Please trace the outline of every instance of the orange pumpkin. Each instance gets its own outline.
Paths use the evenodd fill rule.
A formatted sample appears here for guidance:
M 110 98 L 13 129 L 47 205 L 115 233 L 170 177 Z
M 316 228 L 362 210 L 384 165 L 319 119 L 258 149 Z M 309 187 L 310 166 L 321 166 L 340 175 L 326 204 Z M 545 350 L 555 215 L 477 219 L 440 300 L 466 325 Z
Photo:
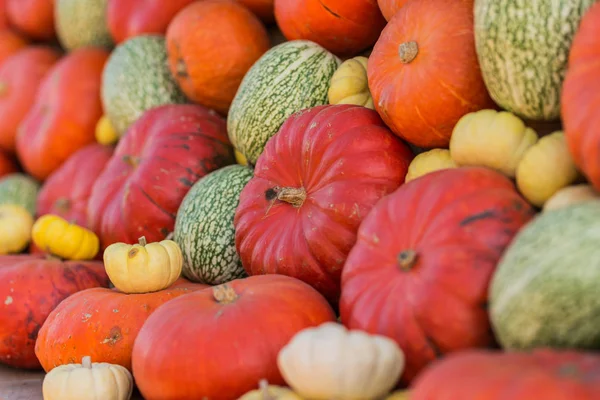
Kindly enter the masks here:
M 11 173 L 18 172 L 18 168 L 16 162 L 13 157 L 8 155 L 4 151 L 0 150 L 0 178 L 5 175 L 7 175 Z
M 17 135 L 17 153 L 26 171 L 39 180 L 44 180 L 75 152 L 79 149 L 95 141 L 95 125 L 103 113 L 100 97 L 101 76 L 104 64 L 108 57 L 108 51 L 92 48 L 82 48 L 69 54 L 52 67 L 44 79 L 37 93 L 36 101 L 20 125 Z
M 6 0 L 6 10 L 9 22 L 13 26 L 21 32 L 34 39 L 41 40 L 49 40 L 53 39 L 55 35 L 54 22 L 54 0 Z
M 0 0 L 0 29 L 8 28 L 9 24 L 7 15 L 6 10 L 6 0 Z
M 19 34 L 9 29 L 2 29 L 0 32 L 0 64 L 20 50 L 24 48 L 28 45 L 28 40 Z
M 393 16 L 408 0 L 378 0 L 378 4 L 381 11 L 385 19 L 389 21 Z
M 258 18 L 242 5 L 230 0 L 207 0 L 193 3 L 181 11 L 173 20 L 168 29 L 166 38 L 170 69 L 186 96 L 193 101 L 224 114 L 226 114 L 241 82 L 248 69 L 270 48 L 270 41 L 266 30 Z
M 236 0 L 240 3 L 245 6 L 249 9 L 256 15 L 266 24 L 270 24 L 275 21 L 274 14 L 274 0 Z
M 467 113 L 486 108 L 495 108 L 483 81 L 474 45 L 473 0 L 420 0 L 407 2 L 394 16 L 383 31 L 372 52 L 368 64 L 368 81 L 377 111 L 392 131 L 414 145 L 427 148 L 448 146 L 452 130 L 459 119 Z

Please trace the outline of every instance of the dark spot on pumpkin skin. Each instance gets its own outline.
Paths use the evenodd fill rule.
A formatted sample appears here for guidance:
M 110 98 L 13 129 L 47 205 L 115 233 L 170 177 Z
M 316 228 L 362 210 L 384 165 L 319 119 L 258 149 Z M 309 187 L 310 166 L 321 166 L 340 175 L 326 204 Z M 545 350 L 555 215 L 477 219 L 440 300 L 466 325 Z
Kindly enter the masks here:
M 333 16 L 337 18 L 341 18 L 342 17 L 338 14 L 334 12 L 330 9 L 320 0 L 319 1 L 319 2 L 324 9 Z
M 114 326 L 109 332 L 109 334 L 104 340 L 102 343 L 107 344 L 110 346 L 113 346 L 122 339 L 122 335 L 120 327 L 116 326 Z
M 495 218 L 498 216 L 494 210 L 487 210 L 477 214 L 471 215 L 461 221 L 459 224 L 462 227 L 466 226 L 474 222 L 481 220 Z
M 433 351 L 436 358 L 438 358 L 438 359 L 443 357 L 443 353 L 442 351 L 435 341 L 429 336 L 425 336 L 425 340 L 426 340 L 429 346 Z
M 168 228 L 163 227 L 159 229 L 161 230 L 160 231 L 163 236 L 165 236 L 166 239 L 169 239 L 168 235 L 171 233 Z M 172 241 L 172 238 L 171 239 Z
M 191 187 L 193 186 L 194 182 L 191 181 L 183 177 L 181 178 L 179 178 L 178 181 L 182 183 L 184 186 Z
M 132 248 L 128 253 L 128 258 L 134 258 L 137 254 L 139 252 L 138 248 Z
M 267 201 L 271 201 L 276 199 L 277 197 L 277 192 L 274 188 L 270 188 L 265 191 L 265 197 Z

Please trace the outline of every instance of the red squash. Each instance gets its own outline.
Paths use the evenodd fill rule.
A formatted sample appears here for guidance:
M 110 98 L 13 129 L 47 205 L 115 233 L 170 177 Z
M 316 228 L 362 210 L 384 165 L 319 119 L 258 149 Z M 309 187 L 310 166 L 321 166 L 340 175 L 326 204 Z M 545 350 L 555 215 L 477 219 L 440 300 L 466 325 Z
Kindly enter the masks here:
M 368 81 L 376 109 L 391 130 L 414 145 L 425 148 L 436 147 L 447 147 L 455 124 L 464 114 L 482 109 L 495 107 L 484 84 L 476 54 L 474 41 L 473 0 L 411 0 L 399 10 L 389 22 L 375 45 L 368 62 Z
M 357 243 L 348 256 L 342 275 L 342 294 L 340 302 L 340 312 L 343 324 L 351 328 L 385 335 L 395 340 L 405 352 L 407 362 L 403 380 L 410 381 L 429 363 L 444 354 L 469 348 L 492 345 L 494 340 L 486 309 L 490 279 L 503 252 L 514 236 L 534 215 L 534 210 L 517 192 L 512 181 L 497 172 L 482 168 L 459 168 L 434 172 L 406 184 L 377 204 L 359 228 Z
M 26 47 L 29 43 L 29 41 L 19 34 L 10 29 L 0 29 L 0 65 L 6 60 L 18 52 Z
M 10 24 L 21 32 L 34 39 L 39 40 L 49 40 L 53 39 L 55 35 L 54 22 L 54 0 L 5 0 L 7 16 Z
M 0 148 L 13 153 L 16 149 L 16 138 L 19 125 L 35 102 L 36 94 L 41 82 L 51 68 L 60 58 L 60 54 L 52 48 L 44 46 L 32 46 L 17 53 L 0 65 Z
M 256 15 L 266 24 L 271 24 L 275 21 L 274 14 L 274 0 L 236 0 L 237 2 L 242 4 L 252 11 Z
M 410 400 L 449 400 L 466 399 L 489 400 L 531 400 L 535 399 L 554 400 L 595 400 L 600 398 L 600 355 L 593 353 L 541 349 L 530 352 L 518 352 L 504 353 L 479 350 L 474 350 L 452 355 L 434 364 L 420 375 L 411 388 Z
M 313 286 L 333 303 L 338 301 L 341 269 L 350 250 L 355 243 L 358 226 L 379 199 L 397 189 L 404 181 L 408 166 L 413 156 L 409 149 L 386 128 L 376 112 L 363 107 L 348 105 L 320 106 L 294 114 L 283 125 L 279 131 L 267 144 L 255 167 L 254 176 L 242 191 L 235 217 L 236 244 L 243 266 L 250 275 L 267 274 L 282 274 L 297 278 Z
M 137 386 L 146 400 L 179 399 L 200 399 L 223 400 L 237 399 L 246 392 L 256 388 L 258 380 L 265 379 L 271 384 L 280 385 L 284 383 L 276 362 L 278 352 L 299 330 L 335 320 L 335 315 L 325 299 L 309 286 L 298 280 L 280 275 L 250 277 L 232 281 L 228 283 L 180 297 L 159 308 L 144 324 L 135 342 L 133 352 L 133 372 Z
M 83 48 L 70 53 L 53 66 L 42 82 L 36 96 L 36 101 L 21 123 L 17 137 L 17 153 L 26 171 L 38 180 L 43 181 L 79 149 L 95 141 L 95 125 L 103 114 L 100 96 L 101 78 L 103 67 L 109 55 L 107 51 L 95 48 Z
M 385 19 L 389 21 L 393 16 L 403 5 L 407 3 L 408 0 L 377 0 L 380 9 Z
M 574 37 L 570 50 L 568 67 L 563 86 L 561 97 L 561 110 L 566 139 L 572 156 L 576 164 L 583 172 L 596 189 L 600 191 L 600 114 L 597 107 L 600 102 L 600 39 L 600 4 L 596 3 L 587 12 L 582 19 L 578 30 Z
M 136 243 L 142 231 L 148 242 L 163 240 L 173 229 L 177 210 L 183 198 L 198 179 L 221 167 L 235 163 L 232 147 L 228 139 L 225 120 L 214 112 L 198 105 L 166 105 L 154 108 L 148 111 L 130 127 L 126 134 L 119 142 L 113 156 L 94 184 L 88 204 L 88 225 L 99 235 L 104 248 L 115 242 Z
M 6 0 L 0 0 L 0 29 L 2 29 L 9 28 L 9 24 L 6 7 Z
M 0 256 L 0 363 L 20 368 L 39 368 L 40 364 L 34 352 L 34 348 L 39 329 L 53 309 L 66 298 L 75 293 L 85 289 L 102 286 L 108 286 L 109 280 L 105 273 L 103 264 L 98 262 L 63 262 L 56 259 L 48 259 L 38 256 L 20 255 L 18 256 Z
M 309 40 L 317 43 L 338 56 L 350 57 L 373 45 L 379 36 L 386 23 L 375 0 L 275 0 L 274 4 L 276 21 L 281 31 L 288 40 L 296 40 L 300 39 Z
M 13 156 L 8 154 L 0 149 L 0 178 L 5 175 L 19 171 L 16 161 Z

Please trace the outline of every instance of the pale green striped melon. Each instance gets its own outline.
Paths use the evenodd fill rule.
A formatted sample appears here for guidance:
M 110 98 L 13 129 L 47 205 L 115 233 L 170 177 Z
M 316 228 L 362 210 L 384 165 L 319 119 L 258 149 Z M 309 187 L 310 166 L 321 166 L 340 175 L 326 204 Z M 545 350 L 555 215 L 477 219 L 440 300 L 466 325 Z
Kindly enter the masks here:
M 0 178 L 0 204 L 9 204 L 20 205 L 27 209 L 34 217 L 36 210 L 37 196 L 40 188 L 40 184 L 28 175 L 20 173 L 11 173 Z
M 494 101 L 503 108 L 527 119 L 552 121 L 560 118 L 560 95 L 572 39 L 578 28 L 581 17 L 595 0 L 475 0 L 474 15 L 476 49 L 485 83 Z
M 229 137 L 234 147 L 246 157 L 250 163 L 255 164 L 268 140 L 274 135 L 289 116 L 303 109 L 328 104 L 327 95 L 331 78 L 341 61 L 334 55 L 314 42 L 301 40 L 283 42 L 269 50 L 253 65 L 244 78 L 233 101 L 228 115 L 227 126 Z
M 108 30 L 106 19 L 106 12 L 108 0 L 55 0 L 54 5 L 54 12 L 55 24 L 57 36 L 62 47 L 70 51 L 86 46 L 112 48 L 112 38 Z

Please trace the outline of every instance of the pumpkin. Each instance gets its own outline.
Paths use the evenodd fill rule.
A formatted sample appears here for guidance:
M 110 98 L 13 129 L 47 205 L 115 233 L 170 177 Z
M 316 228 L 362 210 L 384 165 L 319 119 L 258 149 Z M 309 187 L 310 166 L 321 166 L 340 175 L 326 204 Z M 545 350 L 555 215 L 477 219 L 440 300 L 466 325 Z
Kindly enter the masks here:
M 357 0 L 350 2 L 343 0 L 329 0 L 325 3 L 320 0 L 274 0 L 274 7 L 277 24 L 288 40 L 310 40 L 322 46 L 338 56 L 354 56 L 374 44 L 385 25 L 385 21 L 375 0 Z
M 99 235 L 103 248 L 115 242 L 136 243 L 142 231 L 148 242 L 160 241 L 173 231 L 177 209 L 184 197 L 195 182 L 210 172 L 226 165 L 235 163 L 233 150 L 227 138 L 225 121 L 215 113 L 201 106 L 200 105 L 166 105 L 149 110 L 131 127 L 126 136 L 121 139 L 113 155 L 94 184 L 88 203 L 88 215 L 89 227 Z
M 409 2 L 400 9 L 389 22 L 375 45 L 368 61 L 368 80 L 376 109 L 393 132 L 416 146 L 430 148 L 448 146 L 453 128 L 461 117 L 468 113 L 495 106 L 488 94 L 480 71 L 474 44 L 473 27 L 473 0 L 421 0 Z
M 236 162 L 240 165 L 246 166 L 248 165 L 248 161 L 244 155 L 237 150 L 234 149 L 234 154 Z
M 187 97 L 191 100 L 226 115 L 232 101 L 243 78 L 252 65 L 271 47 L 266 30 L 258 18 L 245 7 L 231 0 L 206 0 L 201 2 L 196 2 L 183 9 L 173 20 L 169 26 L 166 37 L 170 71 Z
M 314 328 L 309 328 L 300 332 L 279 352 L 277 362 L 284 379 L 295 391 L 303 397 L 316 400 L 343 399 L 352 400 L 379 399 L 389 392 L 396 384 L 404 368 L 404 353 L 393 340 L 383 336 L 371 335 L 361 331 L 349 331 L 343 326 L 333 321 Z
M 303 400 L 300 396 L 295 393 L 289 388 L 275 385 L 269 385 L 267 381 L 263 379 L 259 383 L 259 389 L 252 390 L 248 392 L 242 396 L 237 399 L 240 400 L 263 400 L 267 399 L 272 400 Z
M 499 112 L 491 109 L 487 109 L 467 114 L 460 119 L 453 130 L 449 146 L 452 159 L 459 166 L 482 166 L 490 168 L 502 173 L 509 177 L 515 177 L 517 168 L 524 155 L 538 140 L 538 136 L 534 130 L 525 126 L 524 122 L 514 114 L 504 111 Z
M 384 400 L 407 400 L 412 399 L 412 396 L 410 395 L 410 391 L 406 390 L 399 390 L 394 392 L 393 392 L 387 396 L 386 396 Z
M 7 15 L 10 25 L 14 27 L 19 31 L 34 39 L 44 41 L 53 39 L 55 35 L 54 22 L 54 0 L 5 0 Z
M 43 80 L 37 93 L 35 102 L 20 124 L 16 140 L 17 152 L 25 170 L 37 179 L 44 180 L 78 150 L 94 141 L 94 126 L 102 114 L 102 105 L 100 99 L 100 88 L 102 71 L 109 54 L 105 50 L 93 48 L 83 48 L 70 53 L 55 64 Z M 78 109 L 75 114 L 72 109 Z
M 4 204 L 0 204 L 0 255 L 22 252 L 27 246 L 31 239 L 31 230 L 34 222 L 32 216 L 27 209 L 20 205 Z
M 81 291 L 71 296 L 54 308 L 39 331 L 38 338 L 35 344 L 35 353 L 46 373 L 59 365 L 75 363 L 87 354 L 95 361 L 121 365 L 131 371 L 131 358 L 134 341 L 149 315 L 162 305 L 173 299 L 207 287 L 206 285 L 194 284 L 181 280 L 166 290 L 144 294 L 127 294 L 114 289 L 98 288 Z
M 29 41 L 25 38 L 13 30 L 4 28 L 5 29 L 0 29 L 0 65 L 12 56 L 29 45 Z
M 254 170 L 254 176 L 242 191 L 234 220 L 236 245 L 242 264 L 249 275 L 277 273 L 298 278 L 314 287 L 333 303 L 337 303 L 340 291 L 340 278 L 342 267 L 356 239 L 356 232 L 363 219 L 381 198 L 397 189 L 403 182 L 409 164 L 413 156 L 409 149 L 387 129 L 375 111 L 355 105 L 330 105 L 315 107 L 295 114 L 287 120 L 276 135 L 269 141 Z
M 590 184 L 580 184 L 576 185 L 568 186 L 557 191 L 543 204 L 543 211 L 548 211 L 590 201 L 600 200 L 600 195 Z
M 0 149 L 0 178 L 10 174 L 18 172 L 18 168 L 17 163 L 15 159 L 12 155 L 9 155 L 5 152 Z
M 113 152 L 112 148 L 96 144 L 89 144 L 71 155 L 44 183 L 39 192 L 37 199 L 37 214 L 41 216 L 47 214 L 54 214 L 83 227 L 87 227 L 87 206 L 93 184 L 100 174 L 111 157 Z
M 42 46 L 29 46 L 0 64 L 0 148 L 13 154 L 16 149 L 16 137 L 19 125 L 35 102 L 37 90 L 44 77 L 59 58 L 59 53 L 50 47 Z M 0 42 L 3 40 L 0 33 Z
M 494 343 L 486 308 L 488 287 L 493 273 L 505 249 L 522 226 L 531 220 L 535 210 L 519 195 L 510 179 L 488 168 L 463 167 L 433 172 L 406 184 L 377 203 L 360 226 L 357 241 L 346 261 L 342 274 L 341 319 L 346 327 L 387 336 L 395 340 L 406 355 L 406 368 L 401 380 L 409 383 L 424 367 L 445 354 L 475 347 L 485 347 Z
M 34 242 L 37 247 L 49 253 L 68 260 L 90 260 L 94 258 L 98 252 L 99 248 L 99 240 L 95 233 L 85 228 L 69 222 L 59 216 L 48 214 L 37 219 L 33 226 L 31 235 Z
M 106 12 L 108 0 L 54 0 L 54 12 L 56 33 L 59 41 L 64 49 L 71 51 L 83 47 L 103 47 L 109 49 L 112 47 L 112 39 L 108 30 L 106 19 Z
M 42 389 L 44 400 L 127 400 L 131 398 L 133 387 L 133 378 L 130 372 L 123 366 L 106 363 L 92 363 L 90 356 L 82 357 L 82 364 L 67 364 L 55 368 L 44 377 Z
M 367 57 L 359 56 L 344 61 L 332 76 L 328 94 L 329 104 L 351 104 L 360 105 L 374 110 L 373 100 L 368 86 L 367 75 Z
M 378 5 L 385 19 L 388 21 L 392 18 L 397 11 L 406 4 L 408 0 L 377 0 Z
M 2 29 L 9 28 L 9 24 L 6 13 L 6 0 L 0 0 L 0 29 Z
M 598 43 L 598 38 L 600 34 L 600 5 L 596 4 L 585 14 L 574 38 L 569 55 L 569 63 L 562 89 L 561 102 L 561 112 L 566 140 L 571 154 L 576 164 L 596 190 L 600 190 L 600 154 L 598 150 L 600 146 L 600 133 L 597 128 L 600 123 L 600 116 L 591 105 L 596 104 L 600 99 L 600 88 L 597 78 L 600 73 L 600 47 Z
M 40 186 L 38 182 L 33 179 L 29 176 L 21 173 L 13 173 L 3 176 L 0 180 L 0 204 L 7 204 L 20 205 L 26 208 L 32 216 L 36 214 L 36 200 Z
M 589 353 L 543 349 L 530 352 L 511 352 L 505 353 L 486 350 L 471 350 L 452 355 L 435 364 L 421 375 L 411 389 L 409 400 L 436 400 L 449 399 L 522 400 L 541 399 L 564 400 L 592 400 L 600 397 L 600 385 L 598 379 L 600 368 L 600 355 Z
M 275 21 L 274 14 L 274 0 L 235 0 L 245 6 L 262 20 L 266 24 L 271 24 Z
M 580 175 L 570 155 L 563 132 L 559 131 L 542 138 L 526 151 L 518 165 L 516 173 L 516 183 L 520 191 L 527 200 L 536 206 L 541 207 L 557 191 L 577 181 Z
M 119 140 L 119 136 L 112 125 L 112 124 L 107 116 L 102 116 L 98 121 L 96 125 L 95 132 L 95 137 L 97 142 L 103 145 L 110 145 L 115 143 Z
M 0 316 L 0 363 L 19 368 L 40 368 L 40 363 L 33 351 L 40 328 L 53 309 L 65 299 L 75 293 L 85 289 L 102 286 L 108 286 L 109 282 L 102 264 L 97 262 L 78 262 L 72 261 L 64 262 L 51 258 L 44 258 L 38 255 L 20 255 L 16 256 L 0 256 Z
M 452 160 L 449 149 L 433 149 L 419 154 L 412 160 L 409 166 L 405 181 L 408 182 L 419 177 L 438 170 L 457 167 L 456 163 Z
M 192 293 L 169 302 L 161 307 L 149 317 L 137 336 L 133 350 L 133 373 L 138 388 L 146 400 L 208 398 L 212 400 L 223 400 L 236 399 L 255 387 L 258 381 L 265 379 L 272 384 L 279 385 L 284 383 L 276 364 L 277 353 L 300 330 L 326 322 L 335 320 L 335 314 L 324 298 L 312 288 L 299 280 L 280 275 L 267 275 L 235 280 L 228 283 Z

